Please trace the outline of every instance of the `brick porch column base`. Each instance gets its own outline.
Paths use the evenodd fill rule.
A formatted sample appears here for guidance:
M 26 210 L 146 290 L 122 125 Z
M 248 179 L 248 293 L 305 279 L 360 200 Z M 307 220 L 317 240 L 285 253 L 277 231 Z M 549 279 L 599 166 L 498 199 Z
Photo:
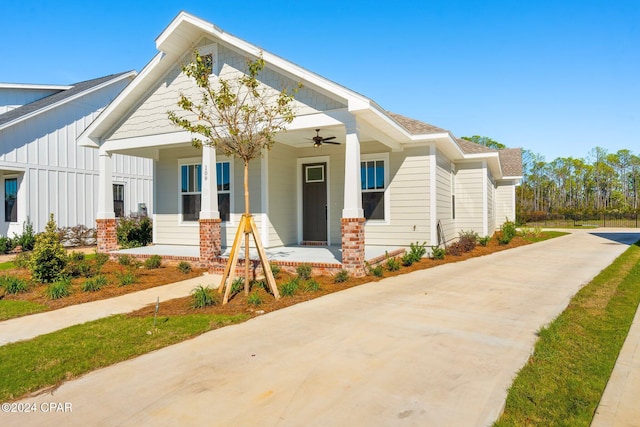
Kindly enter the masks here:
M 200 219 L 199 222 L 200 250 L 200 262 L 210 266 L 212 265 L 215 259 L 221 255 L 221 229 L 220 227 L 221 219 Z
M 346 270 L 354 277 L 361 277 L 366 274 L 365 267 L 365 239 L 364 230 L 365 218 L 341 218 L 342 248 L 342 267 Z
M 106 253 L 117 249 L 118 247 L 116 230 L 117 228 L 117 220 L 113 217 L 108 219 L 96 219 L 97 231 L 97 252 L 102 253 Z

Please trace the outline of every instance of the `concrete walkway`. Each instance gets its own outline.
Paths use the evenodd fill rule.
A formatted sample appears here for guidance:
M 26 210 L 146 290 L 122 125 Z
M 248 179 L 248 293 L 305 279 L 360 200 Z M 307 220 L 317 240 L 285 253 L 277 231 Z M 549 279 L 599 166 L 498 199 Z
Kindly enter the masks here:
M 127 313 L 157 302 L 159 297 L 160 302 L 189 295 L 192 289 L 199 285 L 217 287 L 220 281 L 220 275 L 204 275 L 198 277 L 171 284 L 156 287 L 108 299 L 70 306 L 63 308 L 8 320 L 0 322 L 0 345 L 32 338 L 77 324 L 83 323 L 116 314 Z
M 501 412 L 509 385 L 517 371 L 527 360 L 536 339 L 536 331 L 560 314 L 576 291 L 640 238 L 640 234 L 597 231 L 598 235 L 581 231 L 572 235 L 483 257 L 391 278 L 336 293 L 199 336 L 193 339 L 89 374 L 60 386 L 57 390 L 21 401 L 39 408 L 34 414 L 0 413 L 0 424 L 7 426 L 63 425 L 68 426 L 136 426 L 140 425 L 275 426 L 489 426 Z M 59 414 L 43 411 L 58 403 Z

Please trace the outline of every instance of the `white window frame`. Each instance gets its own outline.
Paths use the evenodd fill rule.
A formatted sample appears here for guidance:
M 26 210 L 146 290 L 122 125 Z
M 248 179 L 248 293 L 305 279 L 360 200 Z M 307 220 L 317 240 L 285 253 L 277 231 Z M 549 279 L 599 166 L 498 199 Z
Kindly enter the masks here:
M 384 175 L 384 187 L 383 191 L 384 207 L 384 219 L 366 219 L 366 225 L 388 225 L 391 221 L 390 191 L 389 186 L 389 153 L 372 153 L 370 154 L 361 154 L 360 158 L 360 162 L 377 161 L 383 161 Z M 379 189 L 367 190 L 362 189 L 362 183 L 360 182 L 361 193 L 370 192 L 379 192 Z
M 3 208 L 2 219 L 5 224 L 16 224 L 20 222 L 20 215 L 22 207 L 20 203 L 20 192 L 21 178 L 20 174 L 9 174 L 2 176 L 2 192 Z M 15 206 L 16 204 L 16 221 L 6 221 L 5 214 L 5 210 L 6 208 L 4 204 L 6 199 L 6 195 L 5 191 L 6 187 L 6 181 L 10 179 L 15 179 L 17 188 Z
M 207 45 L 197 48 L 199 53 L 201 57 L 208 55 L 212 55 L 212 69 L 210 75 L 214 76 L 218 76 L 220 71 L 219 66 L 220 61 L 218 59 L 218 47 L 217 43 L 212 43 L 214 44 Z
M 121 185 L 123 188 L 123 217 L 127 217 L 127 206 L 126 187 L 126 183 L 121 181 L 113 181 L 112 184 L 112 188 L 116 185 Z M 115 213 L 115 201 L 116 201 L 115 197 L 115 193 L 113 193 L 114 211 L 114 215 Z
M 182 193 L 182 166 L 199 165 L 202 167 L 202 158 L 191 158 L 179 159 L 178 164 L 178 215 L 178 221 L 180 225 L 187 226 L 199 226 L 199 221 L 183 221 L 182 202 L 182 196 L 185 194 L 202 194 L 201 190 L 198 192 L 192 192 Z M 230 201 L 229 214 L 229 220 L 223 223 L 232 225 L 235 224 L 234 217 L 234 162 L 229 157 L 216 161 L 216 168 L 219 163 L 229 163 L 229 191 L 218 191 L 221 193 L 228 193 Z M 217 181 L 216 183 L 216 190 L 217 188 Z

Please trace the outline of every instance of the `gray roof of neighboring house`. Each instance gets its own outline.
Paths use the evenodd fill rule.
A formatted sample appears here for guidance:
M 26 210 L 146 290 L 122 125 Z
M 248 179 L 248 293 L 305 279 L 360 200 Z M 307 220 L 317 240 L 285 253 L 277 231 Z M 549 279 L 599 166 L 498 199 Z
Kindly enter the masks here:
M 73 84 L 70 89 L 61 91 L 4 113 L 0 115 L 0 126 L 9 123 L 22 117 L 33 113 L 57 103 L 61 102 L 68 98 L 93 88 L 128 73 L 131 73 L 131 71 L 114 74 Z
M 388 116 L 389 116 L 406 129 L 410 133 L 414 135 L 419 135 L 439 133 L 447 133 L 448 131 L 443 129 L 426 123 L 418 120 L 413 119 L 388 111 L 387 112 Z
M 516 148 L 514 149 L 505 149 L 499 150 L 500 163 L 502 167 L 503 175 L 508 176 L 523 176 L 522 155 L 522 148 Z

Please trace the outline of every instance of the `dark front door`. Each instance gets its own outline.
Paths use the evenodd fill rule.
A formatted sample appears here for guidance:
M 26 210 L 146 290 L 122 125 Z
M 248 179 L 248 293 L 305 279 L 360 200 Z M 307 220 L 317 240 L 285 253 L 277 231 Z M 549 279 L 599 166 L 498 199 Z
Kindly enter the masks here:
M 303 196 L 303 241 L 327 241 L 327 196 L 326 173 L 326 163 L 315 163 L 311 164 L 304 164 L 302 168 Z

